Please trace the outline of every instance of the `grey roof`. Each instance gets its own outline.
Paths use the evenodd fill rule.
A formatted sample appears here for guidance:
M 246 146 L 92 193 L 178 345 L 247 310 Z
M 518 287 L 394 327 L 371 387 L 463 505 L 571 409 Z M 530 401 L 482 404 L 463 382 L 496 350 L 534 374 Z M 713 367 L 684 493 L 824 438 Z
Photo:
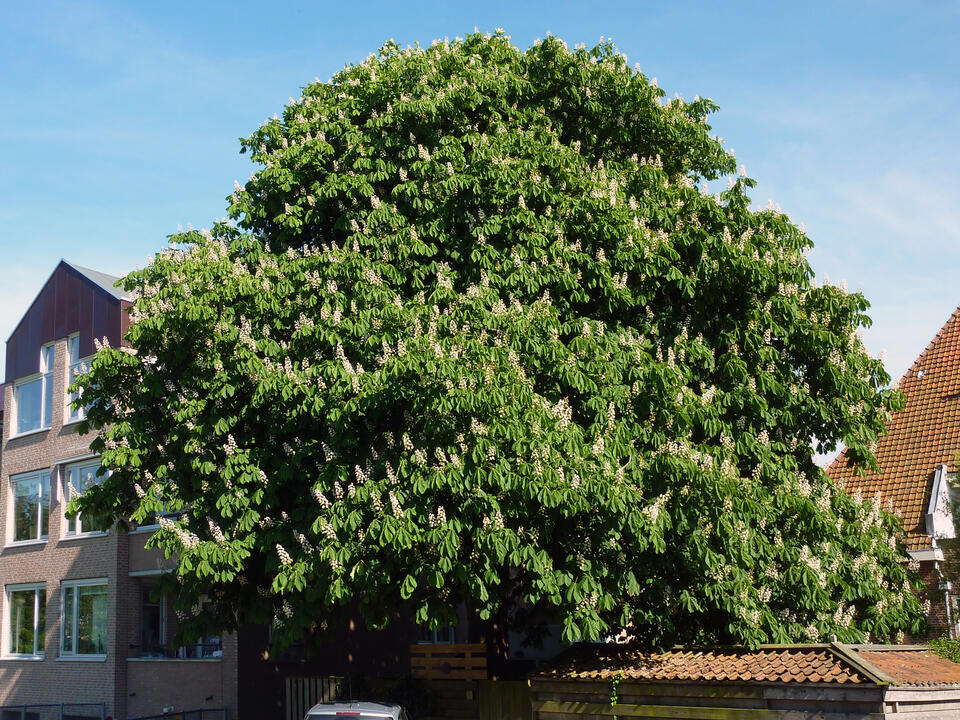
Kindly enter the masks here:
M 128 301 L 132 301 L 136 299 L 134 295 L 126 291 L 121 287 L 115 287 L 121 278 L 98 271 L 82 267 L 65 260 L 63 262 L 109 293 L 114 297 L 120 300 Z

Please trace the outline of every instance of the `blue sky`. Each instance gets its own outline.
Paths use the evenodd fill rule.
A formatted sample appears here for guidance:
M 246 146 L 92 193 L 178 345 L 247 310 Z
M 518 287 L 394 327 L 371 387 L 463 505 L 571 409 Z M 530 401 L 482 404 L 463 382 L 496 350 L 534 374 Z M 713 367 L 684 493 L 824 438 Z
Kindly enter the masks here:
M 0 338 L 5 340 L 60 257 L 117 275 L 143 264 L 180 225 L 206 226 L 225 213 L 225 196 L 255 168 L 238 151 L 237 137 L 248 134 L 316 76 L 324 80 L 346 63 L 359 61 L 390 37 L 403 44 L 503 27 L 522 48 L 551 31 L 571 44 L 610 38 L 670 94 L 710 96 L 722 106 L 712 124 L 759 184 L 752 197 L 761 205 L 771 199 L 805 227 L 817 246 L 810 259 L 817 273 L 862 288 L 873 305 L 867 343 L 874 352 L 886 349 L 889 372 L 901 375 L 960 302 L 960 190 L 955 169 L 960 165 L 960 3 L 956 2 L 494 2 L 478 3 L 378 2 L 265 4 L 238 0 L 231 3 L 10 2 L 0 4 L 0 110 Z

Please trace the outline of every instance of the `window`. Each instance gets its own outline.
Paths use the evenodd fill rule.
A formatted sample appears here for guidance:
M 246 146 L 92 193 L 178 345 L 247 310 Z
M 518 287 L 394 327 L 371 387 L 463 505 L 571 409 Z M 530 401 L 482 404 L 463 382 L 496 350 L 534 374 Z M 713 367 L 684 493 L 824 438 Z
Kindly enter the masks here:
M 67 657 L 94 657 L 106 655 L 107 630 L 107 587 L 105 579 L 92 580 L 70 581 L 62 583 L 61 634 L 61 655 Z
M 14 386 L 14 401 L 16 408 L 17 435 L 51 427 L 52 409 L 52 387 L 54 355 L 54 345 L 46 345 L 41 348 L 39 363 L 39 374 L 17 382 Z
M 103 482 L 105 475 L 98 476 L 97 473 L 101 466 L 97 458 L 65 466 L 63 473 L 64 495 L 65 502 L 69 502 L 73 498 L 83 494 L 89 488 Z M 109 528 L 108 522 L 99 523 L 92 521 L 85 521 L 79 513 L 74 519 L 65 519 L 65 536 L 72 536 L 85 534 L 106 532 Z
M 445 625 L 432 630 L 427 627 L 421 626 L 418 644 L 453 644 L 455 641 L 454 627 L 449 625 Z
M 4 649 L 5 654 L 14 656 L 39 657 L 44 653 L 46 596 L 44 584 L 31 584 L 29 585 L 8 585 L 6 589 L 7 627 L 8 632 L 6 645 Z
M 45 540 L 48 534 L 49 518 L 49 472 L 44 470 L 21 475 L 11 476 L 11 492 L 13 499 L 13 520 L 12 525 L 13 533 L 12 542 Z
M 140 624 L 141 636 L 141 657 L 166 657 L 166 597 L 154 587 L 141 587 L 141 620 Z
M 67 342 L 67 389 L 76 380 L 78 376 L 86 373 L 88 369 L 88 360 L 80 357 L 80 335 L 72 335 Z M 85 411 L 83 407 L 76 409 L 71 404 L 81 396 L 82 392 L 73 393 L 67 392 L 67 422 L 75 422 L 81 420 L 85 417 Z
M 222 648 L 221 637 L 218 635 L 203 636 L 198 641 L 179 647 L 176 651 L 176 657 L 181 658 L 217 658 L 222 657 Z M 201 598 L 200 607 L 201 612 L 211 612 L 211 602 L 205 596 Z

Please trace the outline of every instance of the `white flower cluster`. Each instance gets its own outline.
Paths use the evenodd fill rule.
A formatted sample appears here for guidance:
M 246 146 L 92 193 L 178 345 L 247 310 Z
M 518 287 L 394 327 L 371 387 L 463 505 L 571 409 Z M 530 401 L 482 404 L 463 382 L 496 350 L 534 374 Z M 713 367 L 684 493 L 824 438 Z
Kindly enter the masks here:
M 656 524 L 663 506 L 668 502 L 671 496 L 671 492 L 667 491 L 661 495 L 650 505 L 642 511 L 645 516 L 651 524 Z
M 295 532 L 294 535 L 295 538 L 298 542 L 305 553 L 310 554 L 315 551 L 304 534 L 299 532 Z
M 391 508 L 391 511 L 394 516 L 399 518 L 403 516 L 403 511 L 399 500 L 396 496 L 393 491 L 389 491 L 388 496 Z
M 329 500 L 322 491 L 318 488 L 314 487 L 312 490 L 312 494 L 322 509 L 328 509 L 331 505 Z
M 431 528 L 438 528 L 445 524 L 447 521 L 445 510 L 442 505 L 437 508 L 436 514 L 432 513 L 428 513 L 428 521 Z
M 281 544 L 277 543 L 275 547 L 279 559 L 282 565 L 287 566 L 291 565 L 293 561 L 292 558 L 287 551 Z
M 504 527 L 504 521 L 500 510 L 497 509 L 492 519 L 489 517 L 484 517 L 483 522 L 483 527 L 486 529 L 492 528 L 496 530 L 502 530 Z
M 833 615 L 834 622 L 842 627 L 847 628 L 851 625 L 856 613 L 856 608 L 852 605 L 844 607 L 843 603 L 839 603 Z
M 208 529 L 212 538 L 218 543 L 223 543 L 227 541 L 222 530 L 209 516 L 207 519 Z
M 158 518 L 158 523 L 162 529 L 175 534 L 182 546 L 186 549 L 195 549 L 199 544 L 199 538 L 194 534 L 177 525 L 174 521 L 167 517 L 162 516 Z

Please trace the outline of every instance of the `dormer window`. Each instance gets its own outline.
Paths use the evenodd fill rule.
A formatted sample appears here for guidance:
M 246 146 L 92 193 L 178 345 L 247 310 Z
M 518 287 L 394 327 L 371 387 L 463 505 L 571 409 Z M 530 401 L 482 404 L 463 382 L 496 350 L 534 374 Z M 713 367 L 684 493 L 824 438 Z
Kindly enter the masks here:
M 54 346 L 49 344 L 41 347 L 39 362 L 39 373 L 16 382 L 14 386 L 14 398 L 17 435 L 40 430 L 50 428 L 52 419 L 53 383 Z
M 930 500 L 926 515 L 926 526 L 927 534 L 935 540 L 944 539 L 953 539 L 957 537 L 956 527 L 954 522 L 953 509 L 956 494 L 954 488 L 956 481 L 956 473 L 949 473 L 947 465 L 942 465 L 935 471 Z

